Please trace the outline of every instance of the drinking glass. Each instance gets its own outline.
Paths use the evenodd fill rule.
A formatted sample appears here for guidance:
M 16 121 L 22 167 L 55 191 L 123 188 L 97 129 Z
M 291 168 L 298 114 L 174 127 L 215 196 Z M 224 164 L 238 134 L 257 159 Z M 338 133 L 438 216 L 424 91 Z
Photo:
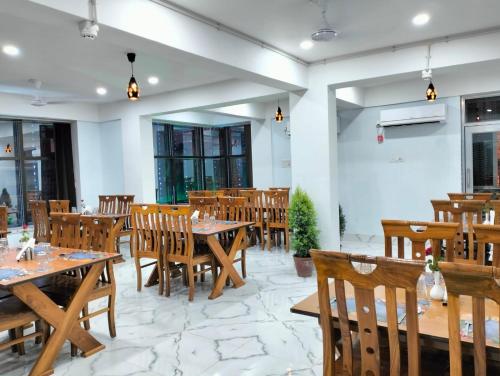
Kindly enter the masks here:
M 0 238 L 0 262 L 6 261 L 5 260 L 6 256 L 8 252 L 8 242 L 7 238 Z
M 212 228 L 215 227 L 216 223 L 216 219 L 215 216 L 210 216 L 209 219 L 210 225 Z
M 209 215 L 208 213 L 204 213 L 203 220 L 204 223 L 208 223 L 209 221 L 210 216 Z
M 35 254 L 35 258 L 37 261 L 38 266 L 37 269 L 38 272 L 45 272 L 49 270 L 49 254 L 48 249 L 46 246 L 45 248 L 38 249 L 40 250 Z
M 429 291 L 426 281 L 426 277 L 423 273 L 419 278 L 417 284 L 417 300 L 419 311 L 424 312 L 428 308 L 430 304 L 430 300 Z

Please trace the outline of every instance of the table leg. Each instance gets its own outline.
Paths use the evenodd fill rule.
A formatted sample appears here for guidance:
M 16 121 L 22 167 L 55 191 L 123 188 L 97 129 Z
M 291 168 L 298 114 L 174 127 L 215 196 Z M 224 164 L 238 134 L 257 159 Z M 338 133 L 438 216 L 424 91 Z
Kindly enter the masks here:
M 239 229 L 230 250 L 227 255 L 215 236 L 213 235 L 207 237 L 207 243 L 215 256 L 221 265 L 221 272 L 217 279 L 214 287 L 208 299 L 214 299 L 222 295 L 222 291 L 227 277 L 229 276 L 233 283 L 235 288 L 238 288 L 244 285 L 245 283 L 234 267 L 233 261 L 236 255 L 236 253 L 241 247 L 242 241 L 246 235 L 246 228 L 243 227 Z
M 99 342 L 80 326 L 78 321 L 79 315 L 88 297 L 94 288 L 98 279 L 104 268 L 104 263 L 100 263 L 92 266 L 77 291 L 66 311 L 60 308 L 45 294 L 36 286 L 32 283 L 28 283 L 17 285 L 12 288 L 13 293 L 49 324 L 55 328 L 54 332 L 50 336 L 48 340 L 31 371 L 29 375 L 47 375 L 52 374 L 52 370 L 53 364 L 65 340 L 68 339 L 74 344 L 82 350 L 84 358 L 104 349 L 104 345 Z

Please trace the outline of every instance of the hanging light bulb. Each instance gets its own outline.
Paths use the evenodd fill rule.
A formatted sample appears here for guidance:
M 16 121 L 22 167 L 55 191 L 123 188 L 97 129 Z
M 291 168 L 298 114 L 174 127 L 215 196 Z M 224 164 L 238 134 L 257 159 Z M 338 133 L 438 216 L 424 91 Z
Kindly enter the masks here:
M 426 94 L 427 101 L 432 102 L 436 100 L 437 96 L 437 92 L 431 80 L 427 89 Z
M 427 64 L 427 68 L 423 71 L 422 72 L 422 78 L 427 81 L 428 80 L 430 81 L 428 87 L 426 91 L 426 97 L 427 101 L 432 102 L 436 100 L 437 96 L 437 91 L 434 86 L 432 82 L 432 71 L 430 67 L 431 51 L 431 45 L 428 46 Z
M 10 143 L 8 143 L 5 148 L 5 150 L 4 148 L 5 153 L 12 153 L 13 149 L 12 151 L 12 147 Z
M 132 72 L 130 80 L 128 85 L 127 94 L 129 100 L 134 101 L 138 100 L 140 92 L 138 84 L 134 76 L 133 67 L 133 63 L 135 62 L 135 58 L 136 54 L 134 53 L 127 53 L 127 56 L 128 60 L 131 64 L 131 72 Z
M 279 98 L 278 101 L 278 107 L 277 111 L 275 115 L 275 118 L 276 122 L 281 123 L 284 119 L 284 115 L 283 117 L 282 111 L 279 105 Z

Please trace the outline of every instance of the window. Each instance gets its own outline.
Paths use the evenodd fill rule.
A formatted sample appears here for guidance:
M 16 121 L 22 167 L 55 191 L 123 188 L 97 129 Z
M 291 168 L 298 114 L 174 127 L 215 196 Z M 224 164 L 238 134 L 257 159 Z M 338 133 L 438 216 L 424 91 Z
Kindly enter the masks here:
M 58 170 L 57 166 L 56 143 L 57 138 L 61 142 L 67 144 L 69 139 L 60 136 L 56 137 L 57 129 L 60 129 L 59 135 L 71 133 L 61 128 L 69 128 L 69 124 L 56 124 L 33 121 L 13 120 L 0 120 L 0 205 L 8 206 L 8 222 L 10 226 L 17 226 L 31 221 L 31 216 L 27 209 L 27 204 L 30 200 L 66 198 L 74 199 L 74 181 L 72 167 L 72 158 L 60 158 L 64 168 Z M 68 185 L 73 188 L 72 193 L 68 195 Z M 65 147 L 71 149 L 70 144 Z M 69 184 L 65 185 L 67 179 Z M 62 194 L 63 189 L 66 194 Z
M 247 187 L 252 185 L 250 129 L 250 125 L 242 125 L 220 128 L 210 128 L 174 125 L 157 122 L 153 123 L 156 180 L 156 197 L 158 203 L 182 203 L 188 201 L 187 191 L 194 190 L 214 190 L 227 187 Z

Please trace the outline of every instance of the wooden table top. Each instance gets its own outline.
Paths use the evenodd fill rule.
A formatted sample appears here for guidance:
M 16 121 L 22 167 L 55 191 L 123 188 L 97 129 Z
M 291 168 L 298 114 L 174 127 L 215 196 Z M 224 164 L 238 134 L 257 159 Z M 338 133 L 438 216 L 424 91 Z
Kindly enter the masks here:
M 209 236 L 214 235 L 225 232 L 230 231 L 236 230 L 243 227 L 247 227 L 255 224 L 255 222 L 249 222 L 227 221 L 221 221 L 217 220 L 215 225 L 212 226 L 210 223 L 206 223 L 202 221 L 196 224 L 192 224 L 192 230 L 194 235 L 205 236 Z
M 441 339 L 448 343 L 448 311 L 447 306 L 443 306 L 442 301 L 431 301 L 429 308 L 423 313 L 419 315 L 419 331 L 420 335 Z M 309 316 L 319 318 L 319 308 L 318 297 L 317 292 L 291 307 L 291 312 Z M 461 320 L 472 321 L 472 304 L 471 297 L 460 296 L 460 304 Z M 485 308 L 486 318 L 495 320 L 499 320 L 499 312 L 498 305 L 494 302 L 490 300 L 486 300 Z M 375 290 L 375 298 L 385 299 L 385 288 L 379 285 Z M 397 289 L 397 302 L 404 304 L 405 300 L 404 295 L 404 291 Z M 346 283 L 346 297 L 354 297 L 352 285 Z M 500 349 L 500 344 L 487 340 L 487 347 Z M 334 283 L 330 283 L 330 299 L 335 298 L 335 290 Z M 349 313 L 349 319 L 353 323 L 357 322 L 356 313 Z M 472 337 L 463 337 L 462 341 L 468 342 L 472 343 Z M 379 321 L 377 326 L 384 327 L 388 327 L 385 322 Z M 332 318 L 337 319 L 337 311 L 332 309 Z M 406 330 L 406 325 L 403 323 L 399 325 L 400 329 Z
M 20 268 L 26 271 L 26 275 L 16 277 L 6 280 L 0 280 L 0 289 L 8 289 L 16 285 L 32 281 L 37 279 L 54 275 L 113 259 L 118 259 L 122 255 L 114 253 L 91 252 L 100 256 L 96 259 L 66 259 L 63 255 L 79 252 L 88 252 L 77 249 L 51 247 L 53 260 L 49 262 L 47 271 L 38 271 L 40 261 L 36 259 L 28 261 L 16 261 L 17 249 L 12 248 L 7 252 L 6 259 L 1 265 L 0 269 L 5 268 L 11 268 L 16 269 Z

